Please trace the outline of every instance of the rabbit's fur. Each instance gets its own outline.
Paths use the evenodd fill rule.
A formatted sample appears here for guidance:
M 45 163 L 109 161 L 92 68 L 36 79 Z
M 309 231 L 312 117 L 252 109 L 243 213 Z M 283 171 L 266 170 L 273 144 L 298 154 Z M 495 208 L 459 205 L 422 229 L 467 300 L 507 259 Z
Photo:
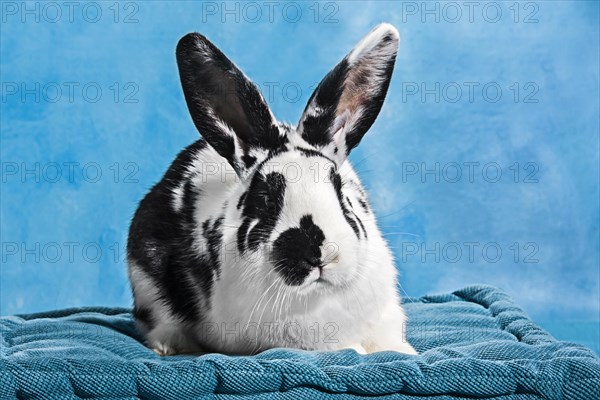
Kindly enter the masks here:
M 256 87 L 205 37 L 194 32 L 180 39 L 176 52 L 183 90 L 193 121 L 203 137 L 181 152 L 157 185 L 142 200 L 132 222 L 128 242 L 128 269 L 135 301 L 134 316 L 150 347 L 162 355 L 190 352 L 214 351 L 231 354 L 251 354 L 274 347 L 326 350 L 353 348 L 361 353 L 389 350 L 415 354 L 405 337 L 405 317 L 397 290 L 397 273 L 391 253 L 378 228 L 361 183 L 346 157 L 356 147 L 379 113 L 390 82 L 399 41 L 398 31 L 389 24 L 378 25 L 322 80 L 309 101 L 297 127 L 277 122 Z

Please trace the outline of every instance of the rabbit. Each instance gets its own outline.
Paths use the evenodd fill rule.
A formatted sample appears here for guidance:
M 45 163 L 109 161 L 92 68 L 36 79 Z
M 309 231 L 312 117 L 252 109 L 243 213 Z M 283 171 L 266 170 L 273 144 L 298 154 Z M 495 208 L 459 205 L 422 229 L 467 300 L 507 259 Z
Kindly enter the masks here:
M 406 338 L 406 318 L 397 289 L 397 272 L 390 249 L 377 226 L 376 219 L 360 181 L 347 158 L 371 126 L 380 112 L 389 86 L 400 39 L 397 29 L 385 23 L 376 26 L 320 82 L 308 102 L 296 127 L 276 120 L 257 87 L 207 38 L 197 33 L 186 34 L 177 44 L 176 55 L 183 92 L 191 117 L 202 138 L 181 151 L 163 177 L 141 201 L 130 225 L 127 248 L 128 273 L 134 298 L 134 318 L 149 347 L 160 355 L 215 352 L 236 355 L 249 355 L 278 347 L 323 351 L 353 348 L 359 354 L 390 350 L 408 354 L 417 354 Z

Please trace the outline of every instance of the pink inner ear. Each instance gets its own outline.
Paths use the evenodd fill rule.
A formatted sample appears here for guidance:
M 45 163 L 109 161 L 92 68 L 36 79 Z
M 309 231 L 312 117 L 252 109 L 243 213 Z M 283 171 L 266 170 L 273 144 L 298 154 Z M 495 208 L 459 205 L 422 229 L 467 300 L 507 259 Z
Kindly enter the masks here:
M 343 143 L 345 145 L 343 132 L 350 115 L 349 111 L 345 110 L 342 114 L 337 116 L 334 121 L 331 131 L 333 131 L 332 140 L 339 149 Z

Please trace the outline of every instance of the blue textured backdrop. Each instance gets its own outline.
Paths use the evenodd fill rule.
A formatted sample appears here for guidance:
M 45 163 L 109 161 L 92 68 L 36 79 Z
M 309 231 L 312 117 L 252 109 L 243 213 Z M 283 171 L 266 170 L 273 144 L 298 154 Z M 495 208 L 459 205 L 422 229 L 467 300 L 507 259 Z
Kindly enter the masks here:
M 600 352 L 599 189 L 599 7 L 597 2 L 456 2 L 379 2 L 231 3 L 213 2 L 6 2 L 1 3 L 2 156 L 1 230 L 2 254 L 0 311 L 3 315 L 82 305 L 129 305 L 131 301 L 123 259 L 128 222 L 140 198 L 159 178 L 178 151 L 197 137 L 182 96 L 173 52 L 178 39 L 190 30 L 205 33 L 260 86 L 278 118 L 296 122 L 315 84 L 375 24 L 386 20 L 398 27 L 403 40 L 387 101 L 376 124 L 351 157 L 369 190 L 373 204 L 397 257 L 403 292 L 413 295 L 451 290 L 477 281 L 501 286 L 538 321 L 559 338 L 582 342 Z

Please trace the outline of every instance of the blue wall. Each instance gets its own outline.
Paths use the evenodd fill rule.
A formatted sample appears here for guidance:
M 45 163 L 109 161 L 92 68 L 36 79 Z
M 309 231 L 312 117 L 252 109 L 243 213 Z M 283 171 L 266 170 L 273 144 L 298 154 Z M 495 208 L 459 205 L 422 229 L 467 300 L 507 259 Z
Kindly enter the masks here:
M 131 303 L 123 259 L 128 223 L 139 199 L 160 177 L 177 152 L 197 138 L 182 96 L 174 56 L 175 43 L 186 32 L 199 31 L 207 35 L 261 87 L 278 118 L 296 122 L 315 84 L 374 24 L 388 20 L 401 30 L 402 43 L 388 99 L 376 124 L 351 157 L 369 190 L 373 204 L 398 259 L 403 291 L 410 295 L 452 290 L 478 281 L 500 286 L 512 295 L 534 319 L 560 338 L 578 341 L 600 350 L 599 267 L 599 7 L 597 2 L 494 2 L 484 2 L 471 9 L 463 3 L 375 2 L 280 3 L 270 10 L 268 3 L 174 2 L 124 2 L 115 7 L 113 2 L 78 3 L 71 9 L 63 2 L 38 3 L 2 2 L 1 67 L 2 78 L 1 315 L 72 306 L 92 305 L 123 306 Z

